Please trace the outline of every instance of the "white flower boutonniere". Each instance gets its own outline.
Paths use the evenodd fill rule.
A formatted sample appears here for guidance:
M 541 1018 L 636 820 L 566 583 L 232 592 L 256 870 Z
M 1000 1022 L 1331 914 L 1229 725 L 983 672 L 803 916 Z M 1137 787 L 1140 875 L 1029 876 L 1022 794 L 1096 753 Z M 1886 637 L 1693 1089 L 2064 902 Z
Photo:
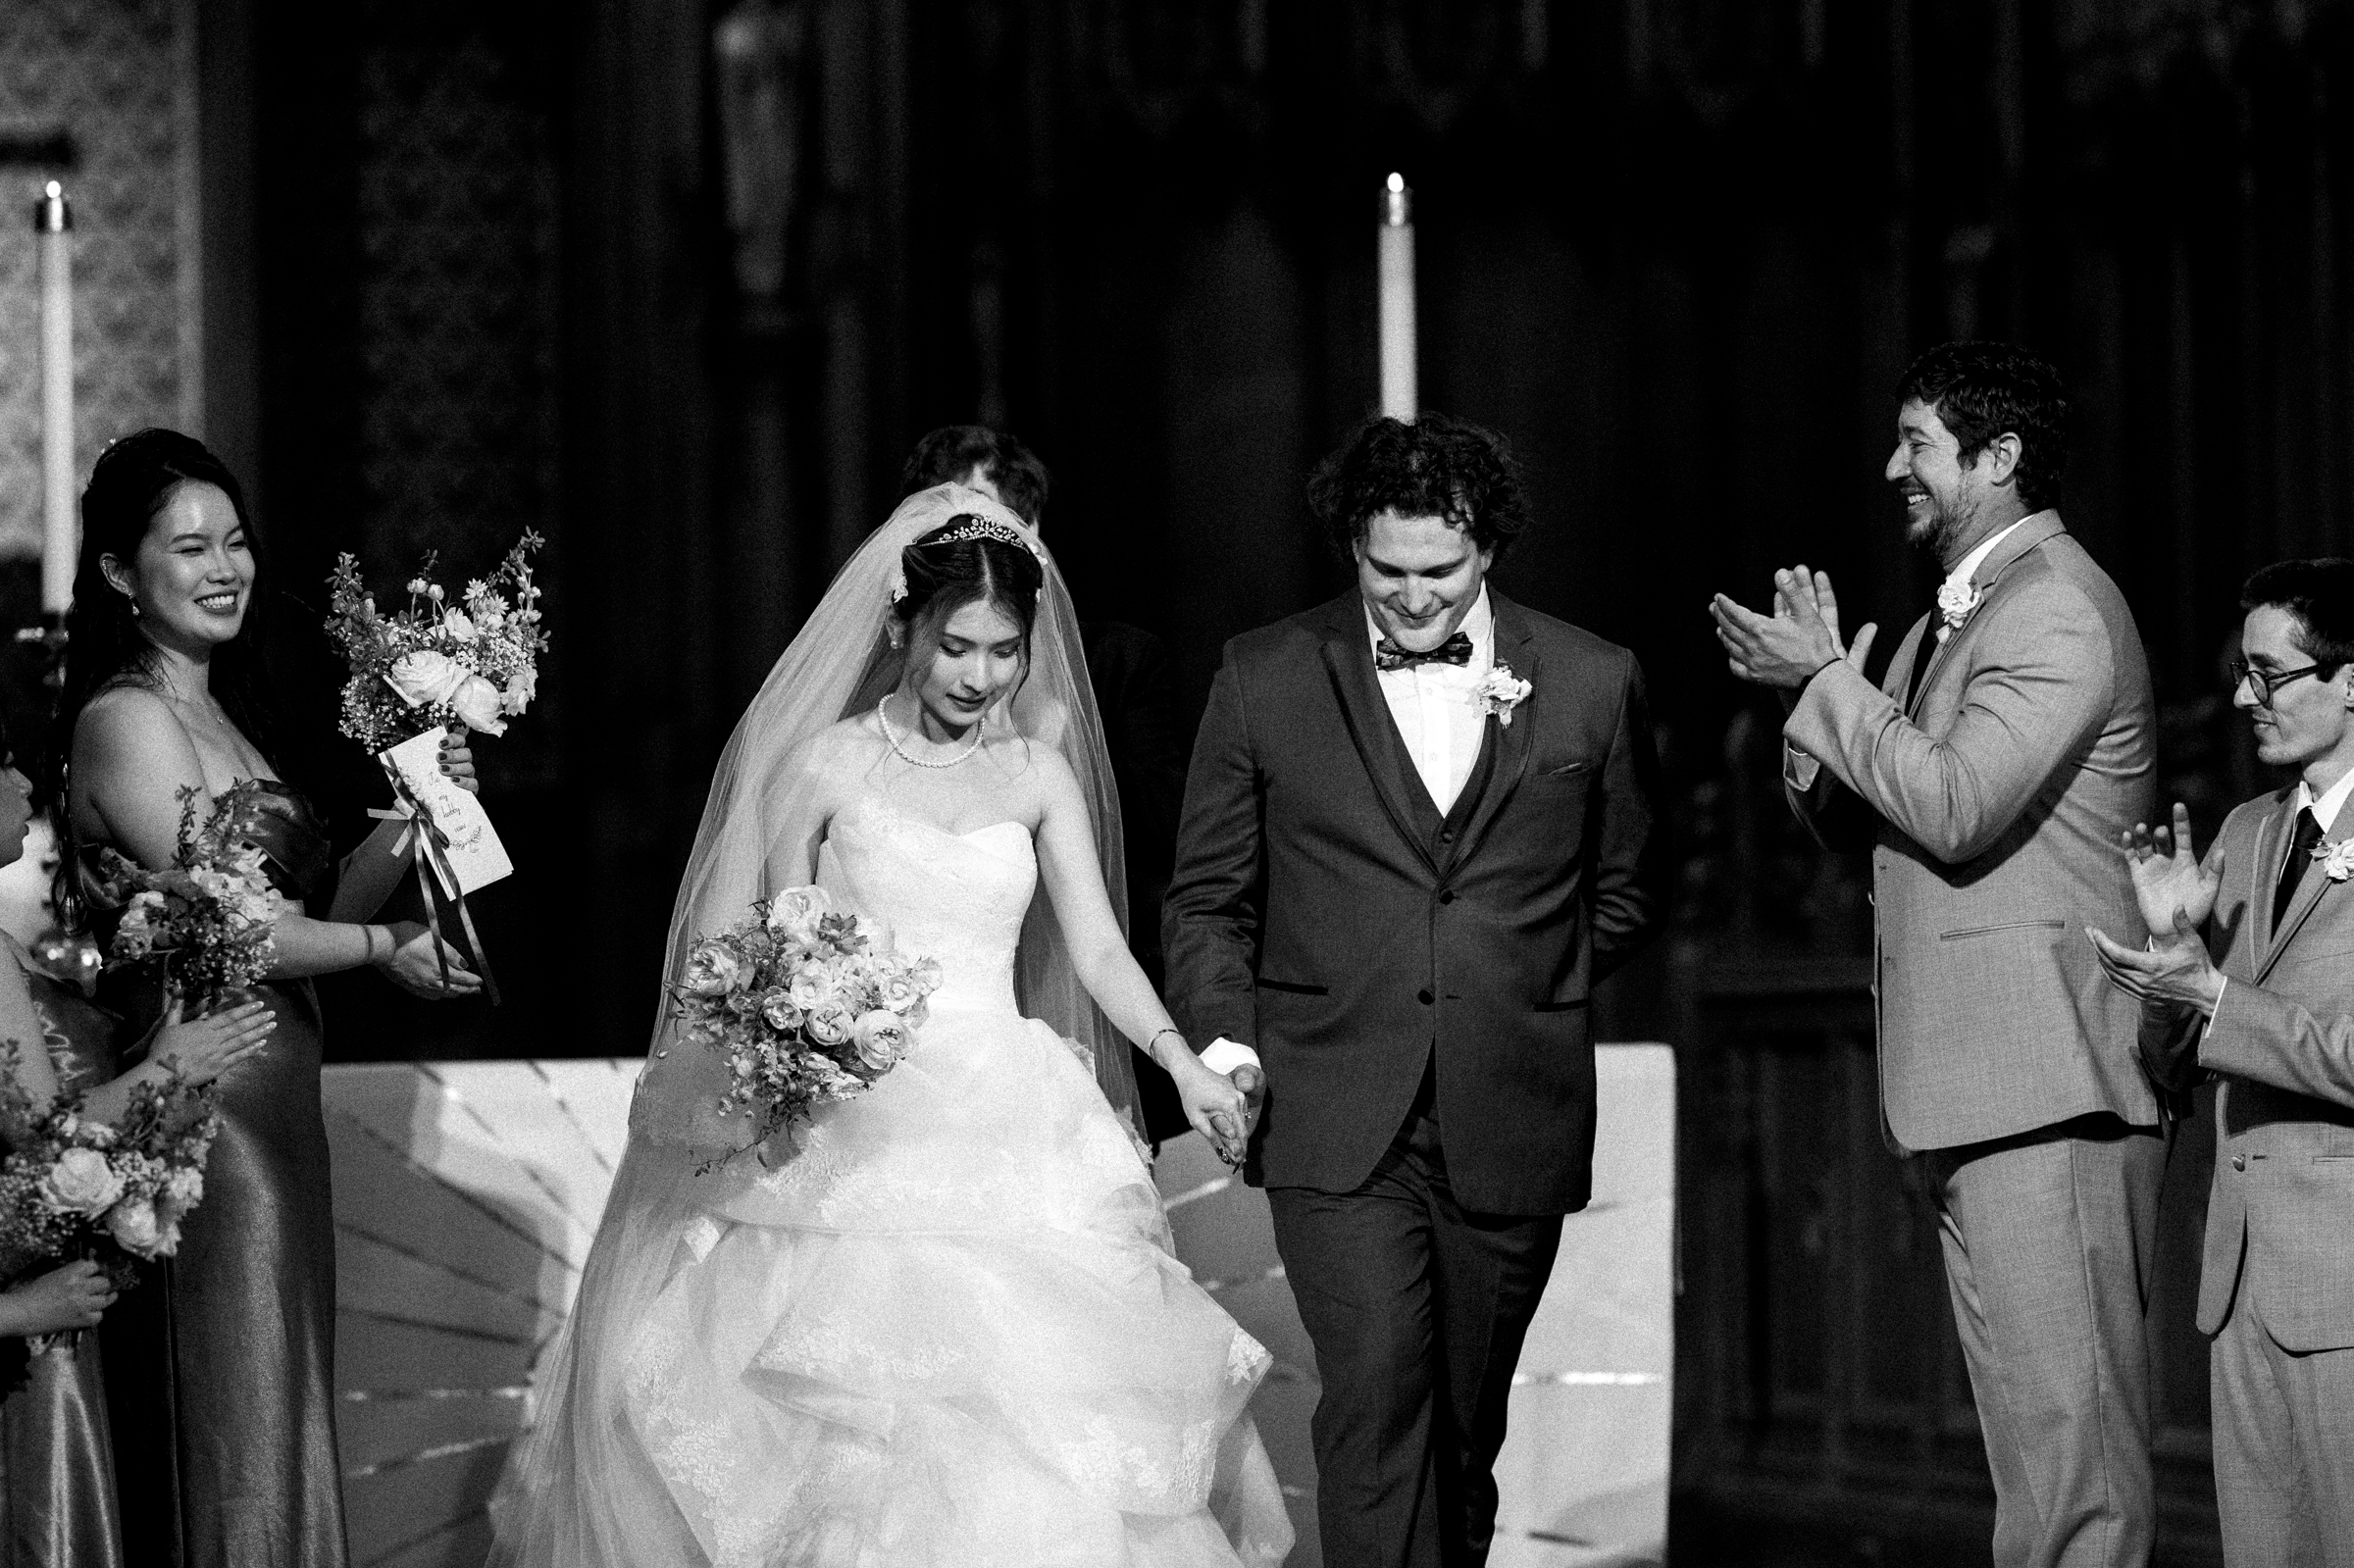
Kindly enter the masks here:
M 1481 680 L 1476 690 L 1483 714 L 1496 717 L 1502 727 L 1509 728 L 1512 721 L 1514 709 L 1532 693 L 1533 687 L 1530 683 L 1517 677 L 1507 664 L 1496 662 Z
M 2324 872 L 2331 882 L 2344 882 L 2354 875 L 2354 836 L 2317 844 L 2311 852 L 2314 858 L 2322 862 Z
M 1982 602 L 1983 594 L 1972 582 L 1948 579 L 1936 592 L 1936 604 L 1941 622 L 1939 639 L 1962 628 Z

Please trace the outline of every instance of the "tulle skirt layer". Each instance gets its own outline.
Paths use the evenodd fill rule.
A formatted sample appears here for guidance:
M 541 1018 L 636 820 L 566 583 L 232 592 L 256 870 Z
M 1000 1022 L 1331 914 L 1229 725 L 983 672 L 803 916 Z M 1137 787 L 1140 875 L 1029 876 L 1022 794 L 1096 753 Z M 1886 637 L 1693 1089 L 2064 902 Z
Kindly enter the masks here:
M 1149 1171 L 1085 1068 L 1049 1029 L 1007 1012 L 940 1012 L 921 1033 L 914 1054 L 866 1097 L 827 1112 L 782 1165 L 668 1183 L 671 1230 L 610 1213 L 533 1443 L 511 1472 L 499 1507 L 503 1561 L 893 1568 L 1185 1568 L 1280 1562 L 1292 1540 L 1273 1474 L 1244 1407 L 1269 1360 L 1173 1258 Z M 663 1257 L 656 1283 L 603 1255 L 633 1229 Z

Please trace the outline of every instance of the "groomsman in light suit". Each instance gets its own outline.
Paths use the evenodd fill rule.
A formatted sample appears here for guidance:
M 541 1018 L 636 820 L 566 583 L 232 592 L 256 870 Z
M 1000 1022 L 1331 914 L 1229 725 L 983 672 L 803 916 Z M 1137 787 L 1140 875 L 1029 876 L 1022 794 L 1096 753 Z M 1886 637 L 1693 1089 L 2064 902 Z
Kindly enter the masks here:
M 2144 1564 L 2153 1537 L 2144 1306 L 2166 1151 L 2159 1105 L 2136 1053 L 2137 1007 L 2105 984 L 2084 928 L 2105 925 L 2138 946 L 2144 933 L 2116 838 L 2152 808 L 2154 724 L 2150 681 L 2138 632 L 2118 588 L 2064 528 L 2055 510 L 2067 409 L 2056 372 L 2009 345 L 1958 342 L 1922 355 L 1899 385 L 1898 441 L 1884 474 L 1906 501 L 1908 538 L 1936 552 L 1948 578 L 1875 687 L 1862 673 L 1873 627 L 1843 645 L 1828 577 L 1800 566 L 1777 574 L 1774 614 L 1758 615 L 1719 595 L 1712 607 L 1735 675 L 1781 690 L 1787 703 L 1785 784 L 1794 808 L 1832 848 L 1871 846 L 1882 1110 L 1891 1145 L 1921 1161 L 1936 1205 L 1951 1298 L 1997 1492 L 1993 1560 L 2003 1568 Z
M 2185 1088 L 2205 1071 L 2219 1075 L 2218 1138 L 2196 1322 L 2210 1336 L 2214 1463 L 2226 1561 L 2233 1568 L 2354 1568 L 2354 890 L 2348 797 L 2354 794 L 2354 560 L 2285 561 L 2257 573 L 2248 582 L 2234 704 L 2251 721 L 2262 762 L 2298 771 L 2296 784 L 2244 802 L 2229 815 L 2203 864 L 2193 859 L 2187 812 L 2177 803 L 2172 830 L 2137 828 L 2125 840 L 2144 918 L 2160 935 L 2146 951 L 2095 936 L 2106 969 L 2123 988 L 2145 1000 L 2142 1043 L 2162 1081 Z

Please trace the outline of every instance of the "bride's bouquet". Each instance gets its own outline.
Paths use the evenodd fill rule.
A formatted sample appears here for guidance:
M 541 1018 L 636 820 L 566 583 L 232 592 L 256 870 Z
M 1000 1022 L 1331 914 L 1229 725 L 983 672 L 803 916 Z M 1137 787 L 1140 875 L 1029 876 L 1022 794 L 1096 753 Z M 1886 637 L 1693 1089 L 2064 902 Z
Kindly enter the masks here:
M 931 958 L 907 960 L 883 948 L 877 927 L 863 916 L 835 911 L 828 893 L 814 885 L 790 888 L 752 906 L 751 916 L 695 942 L 673 991 L 687 1040 L 718 1055 L 729 1070 L 729 1086 L 716 1106 L 722 1115 L 749 1114 L 757 1132 L 751 1147 L 810 1116 L 817 1105 L 859 1095 L 899 1063 L 927 1015 L 927 997 L 941 985 L 941 966 Z
M 265 978 L 278 959 L 274 929 L 283 901 L 270 881 L 263 851 L 253 840 L 249 798 L 239 790 L 225 791 L 203 823 L 196 822 L 196 788 L 180 788 L 181 812 L 174 864 L 153 872 L 109 847 L 100 852 L 99 872 L 124 910 L 108 957 L 117 962 L 131 962 L 156 954 L 166 955 L 168 987 L 196 1013 L 227 992 L 246 987 Z
M 15 1131 L 11 1151 L 0 1163 L 0 1275 L 18 1275 L 46 1260 L 78 1255 L 98 1260 L 120 1288 L 131 1282 L 133 1263 L 172 1256 L 179 1245 L 181 1222 L 204 1195 L 204 1163 L 219 1127 L 209 1089 L 190 1085 L 177 1074 L 164 1084 L 138 1085 L 122 1120 L 113 1125 L 86 1117 L 79 1097 L 61 1096 L 45 1109 L 35 1108 L 14 1070 L 20 1047 L 12 1040 L 0 1045 L 10 1070 L 0 1082 L 0 1122 Z

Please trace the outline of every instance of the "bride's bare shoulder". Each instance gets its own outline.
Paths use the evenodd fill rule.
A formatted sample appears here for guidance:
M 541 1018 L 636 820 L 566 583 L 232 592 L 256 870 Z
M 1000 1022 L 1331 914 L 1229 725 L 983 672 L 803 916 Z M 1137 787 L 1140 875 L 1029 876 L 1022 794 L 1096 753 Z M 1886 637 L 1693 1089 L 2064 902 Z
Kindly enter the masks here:
M 788 757 L 783 770 L 787 776 L 809 782 L 823 782 L 864 772 L 881 742 L 871 712 L 843 719 L 803 740 Z

